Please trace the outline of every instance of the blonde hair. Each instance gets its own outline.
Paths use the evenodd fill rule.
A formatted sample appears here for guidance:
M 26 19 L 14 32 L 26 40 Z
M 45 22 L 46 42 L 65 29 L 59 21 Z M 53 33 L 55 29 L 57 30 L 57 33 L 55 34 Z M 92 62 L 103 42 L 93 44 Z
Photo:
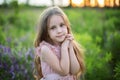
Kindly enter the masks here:
M 50 17 L 53 15 L 60 15 L 63 19 L 64 20 L 66 25 L 67 25 L 68 33 L 71 34 L 72 34 L 70 27 L 70 23 L 66 15 L 60 8 L 55 6 L 56 7 L 50 7 L 44 10 L 42 14 L 40 15 L 40 19 L 37 26 L 38 28 L 37 35 L 35 39 L 34 46 L 37 47 L 39 46 L 39 42 L 40 44 L 42 40 L 43 42 L 43 40 L 51 44 L 53 44 L 52 40 L 50 39 L 48 33 L 47 28 L 49 21 Z M 73 42 L 74 46 L 75 55 L 76 55 L 78 60 L 80 64 L 81 69 L 80 70 L 78 74 L 77 73 L 78 77 L 81 73 L 83 73 L 85 69 L 84 59 L 82 51 L 81 47 L 80 49 L 78 45 L 75 41 Z M 37 72 L 37 74 L 33 76 L 37 79 L 35 80 L 38 80 L 43 77 L 41 69 L 40 56 L 39 58 L 36 54 L 34 61 L 35 61 L 35 67 L 36 65 L 35 72 Z

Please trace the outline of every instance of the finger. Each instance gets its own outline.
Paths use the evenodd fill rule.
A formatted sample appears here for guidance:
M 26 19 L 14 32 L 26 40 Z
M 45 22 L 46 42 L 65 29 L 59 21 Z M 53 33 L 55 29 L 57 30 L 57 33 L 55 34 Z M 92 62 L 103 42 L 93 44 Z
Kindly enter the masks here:
M 74 37 L 72 36 L 70 36 L 66 38 L 73 40 L 74 40 Z
M 75 39 L 73 37 L 69 37 L 67 38 L 66 39 L 71 41 Z
M 66 37 L 70 37 L 71 35 L 72 34 L 67 34 Z
M 66 38 L 72 37 L 74 39 L 73 35 L 69 34 L 67 34 Z

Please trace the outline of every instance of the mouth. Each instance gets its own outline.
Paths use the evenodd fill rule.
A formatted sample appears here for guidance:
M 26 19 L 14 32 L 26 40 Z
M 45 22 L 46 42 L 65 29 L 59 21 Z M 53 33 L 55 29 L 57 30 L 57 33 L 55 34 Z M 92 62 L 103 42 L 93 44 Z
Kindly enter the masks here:
M 63 37 L 65 35 L 58 35 L 60 36 L 55 36 L 58 37 Z

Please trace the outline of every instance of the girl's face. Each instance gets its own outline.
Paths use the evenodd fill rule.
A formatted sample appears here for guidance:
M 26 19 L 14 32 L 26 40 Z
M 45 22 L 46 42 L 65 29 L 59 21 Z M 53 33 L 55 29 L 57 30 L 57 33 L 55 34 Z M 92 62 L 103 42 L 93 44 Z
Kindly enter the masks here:
M 54 43 L 55 44 L 59 44 L 64 41 L 65 38 L 67 33 L 68 33 L 67 27 L 63 19 L 60 15 L 54 15 L 50 17 L 49 22 L 48 29 L 48 33 L 50 38 Z

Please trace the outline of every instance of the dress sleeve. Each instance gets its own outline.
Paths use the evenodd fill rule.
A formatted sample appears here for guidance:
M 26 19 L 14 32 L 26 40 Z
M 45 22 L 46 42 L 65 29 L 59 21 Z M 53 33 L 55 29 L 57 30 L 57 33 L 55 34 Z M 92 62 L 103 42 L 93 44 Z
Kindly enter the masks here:
M 39 56 L 41 55 L 40 51 L 42 46 L 45 45 L 53 51 L 53 53 L 57 53 L 55 51 L 55 47 L 44 41 L 42 41 L 36 49 L 35 47 L 35 53 L 38 57 Z
M 41 47 L 44 45 L 48 46 L 50 49 L 50 45 L 43 41 L 39 44 L 39 46 L 35 48 L 35 55 L 40 56 L 41 55 L 40 50 L 41 52 Z

